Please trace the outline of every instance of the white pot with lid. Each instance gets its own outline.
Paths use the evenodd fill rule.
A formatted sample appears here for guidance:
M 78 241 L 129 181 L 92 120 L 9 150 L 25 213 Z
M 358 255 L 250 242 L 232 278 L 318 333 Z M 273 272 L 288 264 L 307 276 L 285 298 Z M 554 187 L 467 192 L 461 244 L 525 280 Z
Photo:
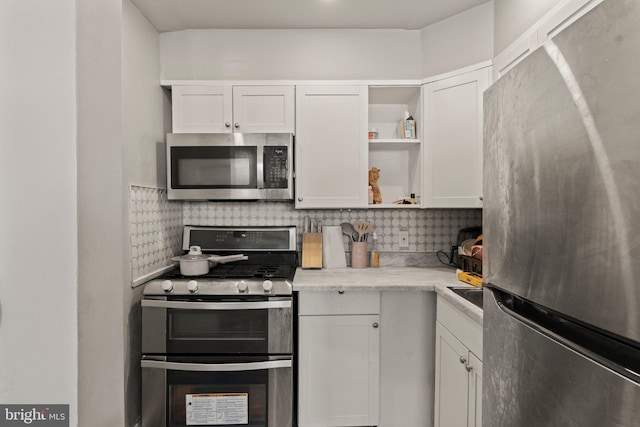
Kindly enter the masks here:
M 224 256 L 203 254 L 200 246 L 191 246 L 188 253 L 184 255 L 171 258 L 172 261 L 179 262 L 180 266 L 180 273 L 185 276 L 196 276 L 208 274 L 210 266 L 248 259 L 248 257 L 241 254 Z

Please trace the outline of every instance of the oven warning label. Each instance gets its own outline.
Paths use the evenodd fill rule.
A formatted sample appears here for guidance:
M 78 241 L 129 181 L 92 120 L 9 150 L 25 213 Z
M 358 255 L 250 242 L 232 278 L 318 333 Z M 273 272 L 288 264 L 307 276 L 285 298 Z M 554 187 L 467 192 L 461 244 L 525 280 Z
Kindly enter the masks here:
M 233 425 L 248 424 L 248 393 L 221 393 L 217 394 L 186 394 L 186 425 Z

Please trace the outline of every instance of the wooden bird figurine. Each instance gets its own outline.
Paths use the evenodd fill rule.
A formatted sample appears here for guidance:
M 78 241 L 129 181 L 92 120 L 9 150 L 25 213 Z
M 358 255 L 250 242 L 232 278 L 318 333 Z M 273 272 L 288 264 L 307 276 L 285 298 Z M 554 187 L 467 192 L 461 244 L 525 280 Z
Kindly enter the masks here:
M 377 183 L 379 178 L 379 174 L 380 170 L 377 167 L 373 167 L 369 170 L 368 175 L 369 184 L 372 188 L 373 194 L 373 204 L 382 204 L 382 198 L 380 189 Z

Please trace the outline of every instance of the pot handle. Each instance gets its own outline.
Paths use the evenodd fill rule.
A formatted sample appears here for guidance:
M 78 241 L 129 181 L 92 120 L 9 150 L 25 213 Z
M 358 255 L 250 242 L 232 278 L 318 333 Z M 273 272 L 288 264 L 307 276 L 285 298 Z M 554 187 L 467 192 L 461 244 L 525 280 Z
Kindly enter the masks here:
M 207 259 L 211 261 L 219 264 L 223 264 L 231 262 L 239 261 L 248 259 L 248 256 L 239 254 L 237 255 L 231 255 L 225 256 L 213 255 Z

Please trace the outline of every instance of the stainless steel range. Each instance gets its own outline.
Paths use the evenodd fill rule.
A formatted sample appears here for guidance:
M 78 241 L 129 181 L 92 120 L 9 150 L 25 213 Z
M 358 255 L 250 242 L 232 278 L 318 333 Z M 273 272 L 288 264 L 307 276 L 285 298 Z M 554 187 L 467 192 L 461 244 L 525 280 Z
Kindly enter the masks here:
M 201 227 L 187 226 L 184 231 L 183 250 L 195 245 L 202 247 L 202 252 L 220 255 L 245 254 L 248 259 L 232 263 L 215 265 L 207 275 L 183 277 L 177 270 L 150 282 L 144 287 L 142 304 L 142 421 L 144 427 L 220 426 L 288 427 L 293 425 L 293 312 L 292 283 L 297 263 L 296 256 L 296 227 Z

